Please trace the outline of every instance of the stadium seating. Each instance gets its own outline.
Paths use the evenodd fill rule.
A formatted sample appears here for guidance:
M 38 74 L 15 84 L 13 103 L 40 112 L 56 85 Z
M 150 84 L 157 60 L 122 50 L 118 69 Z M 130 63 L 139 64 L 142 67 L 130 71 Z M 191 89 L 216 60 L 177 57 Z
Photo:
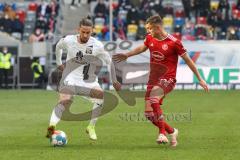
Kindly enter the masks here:
M 13 18 L 18 17 L 21 22 L 25 25 L 24 27 L 24 31 L 25 32 L 21 33 L 21 39 L 19 33 L 14 32 L 14 27 L 5 27 L 11 29 L 5 29 L 3 30 L 13 37 L 20 40 L 27 41 L 30 34 L 32 34 L 35 28 L 35 24 L 38 17 L 37 13 L 36 15 L 37 7 L 42 4 L 37 1 L 29 1 L 17 2 L 8 1 L 8 3 L 0 3 L 0 13 L 1 11 L 4 15 L 6 11 L 4 10 L 6 6 L 11 6 L 12 10 L 12 15 L 16 14 L 17 15 Z M 56 20 L 57 19 L 56 14 L 58 11 L 54 10 L 57 8 L 58 10 L 57 4 L 53 2 L 49 1 L 48 7 L 48 14 L 44 15 L 44 17 L 46 20 L 46 26 L 45 33 L 52 32 L 54 32 Z M 5 20 L 5 19 L 6 18 L 2 19 Z
M 0 11 L 3 12 L 4 8 L 4 4 L 2 3 L 0 3 Z
M 96 19 L 95 17 L 94 24 L 97 25 L 103 26 L 105 23 L 105 19 L 103 18 L 97 17 Z
M 166 16 L 168 17 L 164 17 L 163 20 L 163 26 L 166 31 L 170 33 L 172 32 L 173 26 L 173 17 L 171 16 Z
M 17 4 L 15 3 L 14 2 L 11 6 L 14 11 L 18 10 L 17 9 Z
M 163 20 L 163 24 L 164 28 L 166 26 L 173 26 L 173 17 L 171 16 L 166 16 L 168 17 L 164 17 Z
M 10 34 L 12 35 L 11 36 L 19 40 L 21 40 L 22 35 L 20 35 L 22 34 L 18 32 L 14 32 Z
M 219 2 L 217 1 L 211 1 L 210 6 L 211 10 L 216 9 L 218 8 Z
M 23 10 L 17 10 L 16 14 L 18 15 L 21 22 L 24 23 L 25 21 L 26 16 L 26 12 Z
M 136 25 L 133 27 L 131 26 L 130 21 L 127 21 L 127 16 L 128 12 L 133 6 L 129 5 L 124 1 L 113 0 L 113 4 L 114 12 L 114 17 L 117 17 L 123 21 L 123 25 L 122 23 L 114 26 L 116 30 L 114 31 L 118 38 L 126 36 L 130 39 L 136 39 L 138 27 L 139 20 L 144 20 L 152 14 L 160 13 L 163 18 L 163 27 L 169 32 L 173 34 L 179 33 L 180 35 L 184 36 L 182 30 L 186 24 L 186 21 L 189 20 L 189 17 L 184 17 L 186 16 L 182 2 L 182 0 L 166 0 L 160 1 L 162 6 L 161 13 L 154 9 L 157 6 L 152 6 L 146 3 L 149 3 L 153 1 L 143 1 L 144 5 L 139 5 L 137 8 L 140 16 L 136 16 Z M 19 3 L 14 1 L 8 1 L 13 10 L 15 10 L 20 19 L 20 21 L 24 23 L 26 29 L 24 31 L 23 36 L 26 41 L 26 36 L 29 36 L 34 28 L 37 19 L 36 12 L 39 5 L 42 5 L 37 1 L 23 1 L 23 3 Z M 106 18 L 100 18 L 93 15 L 95 28 L 98 34 L 104 35 L 106 30 L 109 30 L 108 26 L 109 20 L 107 15 Z M 190 14 L 191 16 L 190 20 L 196 25 L 205 25 L 210 27 L 208 16 L 200 16 L 195 18 L 195 11 L 190 10 Z M 237 0 L 229 0 L 230 7 L 229 13 L 230 21 L 232 17 L 240 17 L 240 12 L 237 8 Z M 49 29 L 44 32 L 54 31 L 55 25 L 56 17 L 53 17 L 53 19 L 49 19 L 49 16 L 45 17 Z M 219 0 L 211 0 L 210 5 L 210 10 L 218 9 L 219 4 Z M 91 10 L 91 14 L 94 14 L 94 8 L 98 2 L 92 1 L 90 6 Z M 5 4 L 0 2 L 0 12 L 4 11 Z M 122 32 L 119 32 L 118 25 L 120 26 Z M 108 5 L 109 1 L 105 0 L 105 4 Z M 15 33 L 11 35 L 17 37 Z M 222 29 L 220 25 L 220 33 Z M 147 8 L 141 8 L 142 6 Z M 145 12 L 149 10 L 149 13 Z M 64 4 L 68 5 L 69 3 Z M 222 30 L 226 30 L 225 28 Z M 239 30 L 239 28 L 236 29 Z
M 185 19 L 183 18 L 177 17 L 179 18 L 175 18 L 174 21 L 174 25 L 177 26 L 183 26 L 185 23 Z
M 131 25 L 128 25 L 127 30 L 127 38 L 130 40 L 135 40 L 136 39 L 137 29 L 138 28 L 137 25 L 133 24 L 129 24 Z
M 207 25 L 207 21 L 206 17 L 197 17 L 197 24 Z
M 28 11 L 34 11 L 35 12 L 36 11 L 38 6 L 35 2 L 30 2 L 32 3 L 29 3 L 28 7 Z
M 184 18 L 185 17 L 184 10 L 182 9 L 178 9 L 180 10 L 176 10 L 175 15 L 176 18 Z
M 104 27 L 103 25 L 95 25 L 95 26 L 94 30 L 96 34 L 102 33 L 101 32 Z

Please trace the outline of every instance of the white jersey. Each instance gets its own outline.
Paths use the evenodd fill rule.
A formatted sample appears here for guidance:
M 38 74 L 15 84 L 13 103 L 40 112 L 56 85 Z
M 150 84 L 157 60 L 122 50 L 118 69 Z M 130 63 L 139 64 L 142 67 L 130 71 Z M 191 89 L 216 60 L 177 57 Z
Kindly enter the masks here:
M 104 50 L 104 45 L 94 37 L 90 37 L 90 38 L 87 43 L 81 45 L 78 41 L 78 36 L 80 35 L 69 35 L 64 38 L 60 39 L 61 40 L 57 43 L 56 50 L 56 55 L 57 65 L 61 65 L 62 63 L 61 59 L 62 57 L 62 50 L 67 50 L 66 67 L 64 70 L 65 74 L 67 74 L 64 81 L 67 81 L 72 79 L 80 81 L 84 80 L 90 83 L 92 82 L 96 82 L 97 80 L 97 70 L 103 66 L 103 63 L 107 64 L 109 67 L 112 63 L 111 58 L 109 54 Z

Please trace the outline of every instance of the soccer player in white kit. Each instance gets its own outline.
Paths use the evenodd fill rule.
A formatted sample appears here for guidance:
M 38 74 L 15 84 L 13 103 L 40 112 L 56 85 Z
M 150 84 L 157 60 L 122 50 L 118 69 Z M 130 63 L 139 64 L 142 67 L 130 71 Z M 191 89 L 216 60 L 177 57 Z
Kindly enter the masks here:
M 61 79 L 61 84 L 59 88 L 59 99 L 58 103 L 53 110 L 48 128 L 46 137 L 50 138 L 54 131 L 58 123 L 61 119 L 63 112 L 72 105 L 73 95 L 80 95 L 89 97 L 93 103 L 93 109 L 91 119 L 86 131 L 88 133 L 91 140 L 97 140 L 97 136 L 95 130 L 95 125 L 98 117 L 101 113 L 101 109 L 103 104 L 104 93 L 99 84 L 96 73 L 97 68 L 101 66 L 101 61 L 106 64 L 107 64 L 111 74 L 111 78 L 113 86 L 117 91 L 121 89 L 121 85 L 116 79 L 115 70 L 113 65 L 111 59 L 110 55 L 105 51 L 102 43 L 93 37 L 91 35 L 93 31 L 93 24 L 90 18 L 88 17 L 81 20 L 79 26 L 78 30 L 79 34 L 75 35 L 69 35 L 64 38 L 60 39 L 56 46 L 56 62 L 60 70 L 63 71 L 63 75 Z M 66 65 L 62 65 L 62 53 L 63 49 L 67 51 Z

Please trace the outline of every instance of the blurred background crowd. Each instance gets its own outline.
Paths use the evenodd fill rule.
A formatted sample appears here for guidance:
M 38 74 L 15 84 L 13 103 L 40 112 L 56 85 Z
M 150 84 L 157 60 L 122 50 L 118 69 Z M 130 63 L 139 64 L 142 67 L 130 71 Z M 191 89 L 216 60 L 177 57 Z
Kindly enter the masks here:
M 111 41 L 118 42 L 126 40 L 131 40 L 135 46 L 140 41 L 144 40 L 146 34 L 145 25 L 145 21 L 149 16 L 159 14 L 162 18 L 163 22 L 163 26 L 168 32 L 184 42 L 195 42 L 202 41 L 208 44 L 210 40 L 218 43 L 222 40 L 228 44 L 234 40 L 240 40 L 240 0 L 111 0 L 112 14 L 112 20 L 110 14 L 110 0 L 21 0 L 17 1 L 11 0 L 0 0 L 0 87 L 8 88 L 9 84 L 13 87 L 18 86 L 47 86 L 42 83 L 47 82 L 47 76 L 56 65 L 55 60 L 55 46 L 58 40 L 62 37 L 69 34 L 76 34 L 78 24 L 81 18 L 91 15 L 94 25 L 94 36 L 105 43 Z M 216 58 L 209 54 L 205 56 L 199 50 L 190 52 L 196 61 L 201 54 L 203 61 L 209 64 L 215 62 Z M 237 64 L 237 58 L 233 58 L 230 54 L 238 55 L 233 48 L 225 59 L 220 60 L 222 63 Z M 147 57 L 143 55 L 140 59 L 135 58 L 131 61 L 134 63 L 146 62 Z M 106 77 L 106 72 L 105 70 L 100 81 L 105 83 L 109 83 Z M 210 52 L 214 51 L 210 46 L 206 52 Z M 110 28 L 110 22 L 113 22 Z
M 120 37 L 122 39 L 128 39 L 135 40 L 144 39 L 145 32 L 144 23 L 147 18 L 152 15 L 158 14 L 163 17 L 163 25 L 165 29 L 180 39 L 187 40 L 240 40 L 240 0 L 235 1 L 223 0 L 216 1 L 206 0 L 183 0 L 179 1 L 177 0 L 173 1 L 155 0 L 121 0 L 114 6 L 114 38 Z M 108 30 L 109 12 L 107 1 L 99 0 L 94 5 L 94 10 L 93 10 L 95 25 L 99 38 L 105 40 L 109 40 Z

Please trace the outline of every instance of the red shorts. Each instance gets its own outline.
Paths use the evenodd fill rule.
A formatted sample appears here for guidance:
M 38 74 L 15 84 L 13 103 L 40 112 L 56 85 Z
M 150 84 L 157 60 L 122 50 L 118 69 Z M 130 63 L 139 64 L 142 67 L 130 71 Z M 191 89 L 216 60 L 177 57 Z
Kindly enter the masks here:
M 163 89 L 164 93 L 164 96 L 173 90 L 175 86 L 176 82 L 176 80 L 171 78 L 167 79 L 159 79 L 159 82 L 158 83 L 154 85 L 150 84 L 148 84 L 147 89 L 145 96 L 145 100 L 149 100 L 150 96 L 150 94 L 154 86 L 158 86 Z M 160 99 L 159 103 L 162 104 L 163 99 L 164 97 Z

